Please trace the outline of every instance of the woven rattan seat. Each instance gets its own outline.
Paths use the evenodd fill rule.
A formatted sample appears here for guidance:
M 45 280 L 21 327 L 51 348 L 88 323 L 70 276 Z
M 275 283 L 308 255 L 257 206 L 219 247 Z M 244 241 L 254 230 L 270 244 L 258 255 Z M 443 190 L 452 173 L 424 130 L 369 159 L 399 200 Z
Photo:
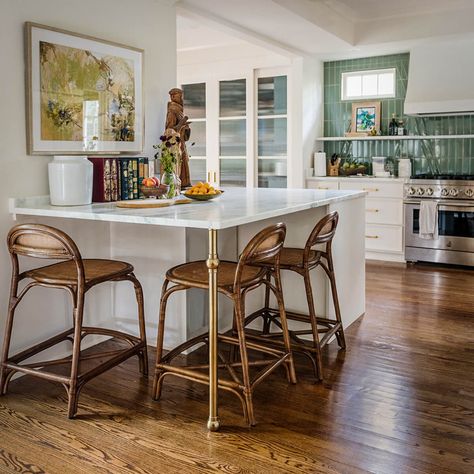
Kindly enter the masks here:
M 12 376 L 18 372 L 60 383 L 65 387 L 68 397 L 68 417 L 72 418 L 76 415 L 80 390 L 88 381 L 133 356 L 138 356 L 140 371 L 146 376 L 148 372 L 148 365 L 142 287 L 133 272 L 133 266 L 125 262 L 105 259 L 83 259 L 74 241 L 64 232 L 49 226 L 38 224 L 22 224 L 12 228 L 8 234 L 7 241 L 12 263 L 12 273 L 8 314 L 3 349 L 0 361 L 0 396 L 5 394 Z M 33 287 L 44 289 L 52 288 L 65 290 L 72 299 L 72 323 L 70 328 L 14 355 L 9 355 L 16 307 Z M 139 337 L 117 330 L 83 325 L 85 297 L 88 290 L 95 285 L 107 281 L 128 281 L 133 284 L 137 301 Z M 119 348 L 112 350 L 100 350 L 92 354 L 82 355 L 81 344 L 87 335 L 100 335 L 114 338 Z M 64 341 L 72 342 L 72 356 L 59 359 L 42 361 L 36 358 L 34 362 L 27 362 L 30 358 Z M 35 259 L 61 260 L 60 262 L 20 272 L 20 256 Z M 49 370 L 50 366 L 69 365 L 69 373 L 65 375 Z M 99 361 L 87 370 L 80 364 L 83 359 Z M 33 317 L 38 320 L 43 315 L 34 313 Z
M 209 280 L 208 273 L 208 269 L 204 260 L 179 265 L 168 270 L 166 276 L 168 280 L 174 283 L 179 283 L 196 287 L 207 289 Z M 224 289 L 230 291 L 234 283 L 236 273 L 238 264 L 234 262 L 224 261 L 220 261 L 217 274 L 218 276 L 217 281 L 219 289 Z M 242 286 L 246 287 L 256 283 L 265 275 L 266 271 L 262 268 L 251 266 L 245 266 L 242 273 L 241 280 Z
M 332 255 L 332 241 L 335 234 L 338 221 L 338 213 L 334 211 L 324 217 L 315 225 L 308 238 L 304 247 L 300 249 L 283 247 L 280 253 L 280 269 L 294 272 L 303 277 L 308 307 L 308 313 L 303 313 L 286 310 L 286 319 L 311 324 L 309 329 L 289 330 L 292 350 L 301 352 L 309 357 L 313 365 L 315 375 L 318 380 L 323 380 L 321 348 L 329 342 L 334 335 L 342 349 L 346 348 L 337 291 Z M 284 346 L 283 335 L 284 331 L 279 320 L 279 309 L 270 307 L 270 294 L 266 290 L 265 301 L 265 306 L 247 317 L 245 321 L 246 326 L 259 318 L 263 319 L 262 331 L 247 330 L 248 336 L 259 341 L 265 340 L 271 341 L 277 346 Z M 315 307 L 310 272 L 318 266 L 322 268 L 329 279 L 335 312 L 335 319 L 330 319 L 326 317 L 317 317 Z M 268 269 L 267 277 L 270 281 L 273 276 L 274 266 L 273 261 L 255 263 Z M 325 245 L 325 250 L 315 250 L 311 247 Z M 312 341 L 299 337 L 305 335 L 312 336 Z M 320 341 L 319 333 L 323 334 Z
M 113 280 L 124 276 L 133 272 L 133 266 L 125 262 L 112 260 L 100 259 L 83 259 L 85 278 L 86 285 L 90 287 L 101 282 Z M 77 280 L 77 272 L 75 263 L 72 261 L 65 261 L 25 272 L 25 277 L 30 278 L 40 283 L 53 284 L 65 284 L 74 285 Z
M 258 385 L 279 366 L 285 366 L 289 382 L 296 383 L 296 379 L 287 327 L 279 274 L 279 256 L 286 233 L 286 225 L 276 224 L 262 230 L 253 237 L 242 252 L 238 262 L 208 260 L 191 262 L 176 266 L 167 271 L 160 302 L 160 313 L 158 329 L 156 364 L 153 391 L 153 397 L 156 401 L 161 395 L 163 381 L 166 376 L 173 375 L 205 384 L 210 383 L 208 372 L 209 364 L 186 365 L 171 363 L 184 352 L 189 352 L 192 348 L 209 342 L 208 332 L 190 339 L 164 354 L 163 348 L 167 302 L 169 298 L 174 292 L 196 288 L 209 289 L 209 265 L 217 265 L 217 289 L 233 302 L 233 325 L 231 333 L 218 334 L 218 342 L 231 346 L 228 352 L 218 347 L 219 368 L 226 369 L 230 377 L 226 379 L 219 377 L 218 388 L 230 391 L 237 395 L 242 403 L 244 415 L 249 425 L 255 425 L 253 405 L 253 390 Z M 266 342 L 256 343 L 246 340 L 244 328 L 246 294 L 264 285 L 276 297 L 283 334 L 284 343 L 282 348 L 275 348 Z M 271 261 L 275 280 L 273 285 L 266 277 L 269 269 L 253 265 L 253 263 Z M 249 351 L 260 353 L 260 357 L 249 361 Z M 255 374 L 251 374 L 250 368 L 258 369 Z M 202 313 L 198 312 L 198 317 L 202 319 Z M 193 307 L 193 311 L 201 309 Z
M 281 252 L 280 261 L 280 269 L 287 269 L 290 267 L 296 267 L 298 266 L 303 267 L 304 263 L 303 262 L 304 249 L 294 248 L 290 248 L 284 247 Z M 317 261 L 320 257 L 321 253 L 313 250 L 311 250 L 309 254 L 309 262 L 312 263 Z

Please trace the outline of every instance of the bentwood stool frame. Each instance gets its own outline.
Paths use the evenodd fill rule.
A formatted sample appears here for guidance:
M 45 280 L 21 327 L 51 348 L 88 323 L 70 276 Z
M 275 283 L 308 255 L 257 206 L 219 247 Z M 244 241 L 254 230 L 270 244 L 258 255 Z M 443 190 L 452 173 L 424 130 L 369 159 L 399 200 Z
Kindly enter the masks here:
M 280 269 L 294 272 L 303 276 L 308 307 L 308 314 L 286 310 L 286 319 L 310 324 L 310 329 L 296 330 L 289 330 L 292 351 L 300 352 L 309 358 L 312 363 L 316 379 L 323 380 L 321 350 L 334 335 L 341 349 L 345 349 L 346 345 L 338 297 L 332 254 L 332 243 L 336 230 L 339 216 L 336 210 L 321 219 L 312 230 L 303 249 L 284 247 L 281 252 L 279 265 Z M 270 307 L 270 294 L 266 290 L 264 307 L 247 317 L 245 321 L 246 326 L 259 318 L 263 319 L 263 330 L 258 332 L 247 329 L 248 335 L 251 339 L 261 341 L 271 341 L 276 345 L 282 345 L 282 327 L 277 310 Z M 319 266 L 322 268 L 329 279 L 335 312 L 335 319 L 316 316 L 310 272 Z M 259 264 L 267 268 L 267 278 L 269 282 L 274 276 L 274 267 L 272 262 L 262 262 Z M 314 250 L 313 246 L 325 244 L 325 250 Z M 300 338 L 304 335 L 312 335 L 311 341 Z M 274 332 L 270 331 L 273 323 L 280 331 Z M 319 338 L 321 332 L 324 337 Z
M 222 351 L 216 349 L 217 356 L 221 362 L 218 367 L 227 369 L 232 380 L 218 379 L 218 387 L 236 394 L 241 401 L 246 421 L 251 426 L 256 425 L 252 399 L 254 388 L 279 366 L 283 364 L 286 368 L 288 379 L 291 383 L 296 383 L 296 378 L 291 351 L 281 287 L 279 268 L 279 257 L 286 233 L 286 226 L 280 223 L 266 228 L 253 237 L 242 252 L 238 262 L 220 262 L 217 277 L 217 290 L 232 300 L 234 304 L 233 335 L 218 334 L 216 340 L 231 345 L 230 355 L 227 359 Z M 168 375 L 173 375 L 205 384 L 210 384 L 210 377 L 200 370 L 209 368 L 208 364 L 181 366 L 171 365 L 171 361 L 184 351 L 203 343 L 209 344 L 209 335 L 205 334 L 192 338 L 163 355 L 163 343 L 167 301 L 174 292 L 192 288 L 209 289 L 209 283 L 207 278 L 208 264 L 204 261 L 196 261 L 173 267 L 167 271 L 161 297 L 157 344 L 157 355 L 153 391 L 153 397 L 156 401 L 161 395 L 163 380 Z M 244 328 L 246 294 L 264 285 L 267 291 L 273 293 L 277 301 L 283 335 L 283 350 L 264 344 L 253 343 L 246 340 Z M 266 269 L 253 264 L 273 260 L 274 285 L 266 278 Z M 248 349 L 266 354 L 267 358 L 249 362 Z M 251 381 L 249 368 L 263 366 Z M 240 361 L 236 361 L 235 347 L 239 348 Z M 240 367 L 242 371 L 241 378 L 235 369 Z M 169 283 L 174 283 L 173 287 L 168 287 Z
M 65 233 L 55 228 L 39 224 L 21 224 L 11 229 L 8 235 L 7 241 L 12 263 L 12 276 L 7 321 L 3 348 L 0 364 L 0 395 L 6 394 L 11 377 L 17 372 L 35 376 L 61 383 L 66 389 L 68 396 L 68 418 L 76 416 L 79 393 L 88 381 L 135 355 L 138 355 L 140 372 L 146 376 L 148 372 L 148 365 L 144 313 L 143 292 L 130 264 L 115 260 L 83 259 L 74 241 Z M 73 306 L 73 327 L 61 333 L 12 356 L 9 354 L 15 311 L 19 303 L 30 289 L 36 286 L 63 289 L 71 295 Z M 107 281 L 130 281 L 134 287 L 138 308 L 139 338 L 116 330 L 83 326 L 83 318 L 85 295 L 88 290 L 97 285 Z M 126 342 L 130 347 L 87 355 L 81 355 L 81 343 L 85 336 L 92 334 L 110 336 Z M 63 341 L 70 341 L 72 345 L 72 356 L 54 360 L 20 364 L 25 360 Z M 58 260 L 62 262 L 25 271 L 20 273 L 18 256 Z M 80 368 L 81 361 L 104 357 L 108 359 L 94 367 L 81 373 Z M 69 376 L 61 375 L 41 369 L 70 363 L 71 367 Z M 24 280 L 30 281 L 19 292 L 19 283 Z

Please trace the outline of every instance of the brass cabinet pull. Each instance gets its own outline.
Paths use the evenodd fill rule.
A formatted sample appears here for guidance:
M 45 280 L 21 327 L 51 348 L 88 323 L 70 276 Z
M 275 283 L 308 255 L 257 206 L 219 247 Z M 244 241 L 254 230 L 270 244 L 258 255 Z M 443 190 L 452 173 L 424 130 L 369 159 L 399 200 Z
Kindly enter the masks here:
M 370 208 L 365 210 L 367 211 L 365 212 L 372 212 L 376 213 L 379 212 L 379 209 L 374 209 Z
M 322 189 L 327 190 L 331 189 L 328 187 L 318 186 L 317 189 Z
M 377 188 L 363 188 L 363 191 L 372 192 L 377 192 L 380 190 Z
M 210 182 L 211 180 L 211 173 L 209 170 L 207 173 L 207 182 Z
M 380 237 L 377 235 L 365 235 L 366 238 L 374 239 L 378 239 Z
M 218 172 L 214 171 L 213 174 L 214 177 L 213 182 L 216 183 L 217 181 L 217 173 Z

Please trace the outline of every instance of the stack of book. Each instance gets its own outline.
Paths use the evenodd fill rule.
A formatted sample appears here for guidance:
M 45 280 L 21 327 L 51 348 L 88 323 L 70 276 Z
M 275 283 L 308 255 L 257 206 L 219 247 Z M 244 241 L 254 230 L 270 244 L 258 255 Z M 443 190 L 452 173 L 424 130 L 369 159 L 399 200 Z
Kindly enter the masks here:
M 93 194 L 92 198 L 93 202 L 106 202 L 137 199 L 143 197 L 141 191 L 141 184 L 144 178 L 149 177 L 152 173 L 149 166 L 149 160 L 145 157 L 87 157 L 93 164 Z

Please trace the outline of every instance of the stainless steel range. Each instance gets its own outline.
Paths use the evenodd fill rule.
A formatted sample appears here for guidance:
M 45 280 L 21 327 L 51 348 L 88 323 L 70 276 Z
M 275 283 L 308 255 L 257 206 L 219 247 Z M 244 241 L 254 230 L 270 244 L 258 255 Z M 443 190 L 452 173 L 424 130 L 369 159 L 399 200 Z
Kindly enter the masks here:
M 410 261 L 422 261 L 474 266 L 474 176 L 468 176 L 442 175 L 438 176 L 426 175 L 418 175 L 406 183 L 404 189 L 405 224 L 405 260 Z M 420 205 L 421 200 L 435 200 L 438 204 L 438 238 L 430 240 L 419 238 L 419 227 Z

